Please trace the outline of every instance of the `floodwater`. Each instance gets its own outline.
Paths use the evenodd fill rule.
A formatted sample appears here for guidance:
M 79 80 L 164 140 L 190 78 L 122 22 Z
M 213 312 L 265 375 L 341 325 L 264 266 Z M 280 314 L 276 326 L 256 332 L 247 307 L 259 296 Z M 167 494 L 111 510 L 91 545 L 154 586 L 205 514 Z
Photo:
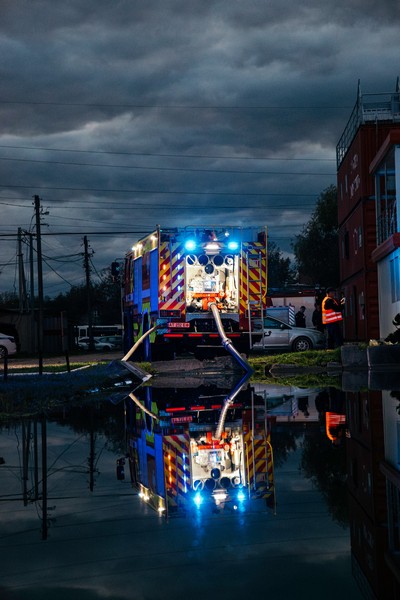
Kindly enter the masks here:
M 144 385 L 123 378 L 108 395 L 94 396 L 89 403 L 3 423 L 0 430 L 0 598 L 21 600 L 168 599 L 268 597 L 273 600 L 359 598 L 379 596 L 379 576 L 384 574 L 377 552 L 370 552 L 369 563 L 373 576 L 366 570 L 358 538 L 368 530 L 368 542 L 373 548 L 374 511 L 348 478 L 361 449 L 351 418 L 369 419 L 371 447 L 366 452 L 377 452 L 376 439 L 382 438 L 382 458 L 385 453 L 382 431 L 387 433 L 389 446 L 393 444 L 393 432 L 385 421 L 385 411 L 375 408 L 385 402 L 399 403 L 390 391 L 370 390 L 362 377 L 346 381 L 344 390 L 337 387 L 313 389 L 231 380 L 227 377 L 151 380 Z M 369 482 L 369 496 L 382 491 L 373 489 L 373 477 Z

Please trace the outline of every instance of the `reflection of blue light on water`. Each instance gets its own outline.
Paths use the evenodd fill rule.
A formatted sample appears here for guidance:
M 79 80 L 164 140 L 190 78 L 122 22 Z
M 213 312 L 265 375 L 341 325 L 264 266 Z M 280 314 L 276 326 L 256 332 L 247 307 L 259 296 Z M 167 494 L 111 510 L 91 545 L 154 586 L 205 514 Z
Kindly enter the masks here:
M 228 244 L 228 249 L 234 251 L 232 250 L 237 250 L 239 245 L 238 242 L 231 240 Z
M 194 501 L 195 505 L 199 508 L 201 505 L 203 501 L 203 499 L 202 495 L 198 492 L 199 493 L 196 493 L 194 497 Z
M 240 490 L 237 495 L 237 499 L 239 502 L 243 502 L 245 499 L 245 492 L 244 494 L 243 490 Z
M 186 455 L 184 454 L 182 455 L 183 465 L 183 469 L 184 473 L 183 477 L 184 485 L 184 491 L 186 494 L 188 490 L 187 487 L 187 480 L 188 478 L 185 472 L 187 468 L 186 462 L 185 461 Z

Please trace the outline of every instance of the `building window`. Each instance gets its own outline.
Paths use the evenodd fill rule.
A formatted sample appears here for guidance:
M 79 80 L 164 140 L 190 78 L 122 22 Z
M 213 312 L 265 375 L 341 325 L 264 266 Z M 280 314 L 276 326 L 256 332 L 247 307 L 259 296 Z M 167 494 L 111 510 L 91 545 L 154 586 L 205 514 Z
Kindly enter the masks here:
M 344 258 L 349 259 L 349 234 L 347 230 L 344 235 Z
M 390 260 L 390 273 L 391 295 L 391 299 L 392 303 L 396 302 L 400 300 L 400 264 L 399 255 Z
M 376 210 L 377 234 L 377 240 L 378 244 L 382 243 L 397 231 L 396 191 L 395 180 L 395 170 L 394 151 L 392 150 L 387 156 L 385 160 L 380 164 L 379 169 L 376 173 L 375 178 Z

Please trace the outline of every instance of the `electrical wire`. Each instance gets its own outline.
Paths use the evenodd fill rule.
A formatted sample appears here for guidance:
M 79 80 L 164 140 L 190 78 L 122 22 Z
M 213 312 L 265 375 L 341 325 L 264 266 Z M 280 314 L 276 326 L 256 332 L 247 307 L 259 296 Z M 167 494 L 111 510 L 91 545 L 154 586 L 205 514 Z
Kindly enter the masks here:
M 60 106 L 83 107 L 118 108 L 152 109 L 207 110 L 300 110 L 351 110 L 354 106 L 346 105 L 341 106 L 327 105 L 234 105 L 203 105 L 145 104 L 117 103 L 93 103 L 71 102 L 39 101 L 23 100 L 24 101 L 14 100 L 0 99 L 0 104 L 41 106 Z
M 85 201 L 84 209 L 89 210 L 98 210 L 98 207 L 103 205 L 110 208 L 129 208 L 141 210 L 154 210 L 158 209 L 162 210 L 166 208 L 179 210 L 184 209 L 194 209 L 192 204 L 166 204 L 140 203 L 136 201 L 120 203 L 120 201 L 102 200 Z M 229 210 L 236 209 L 252 209 L 257 210 L 261 209 L 276 210 L 289 210 L 302 209 L 306 206 L 311 207 L 315 207 L 315 202 L 302 202 L 301 207 L 291 204 L 276 204 L 275 202 L 273 207 L 265 204 L 259 205 L 236 205 L 232 204 L 228 205 L 224 204 L 202 205 L 196 205 L 196 208 L 203 208 L 208 210 L 213 209 Z M 72 208 L 78 208 L 82 209 L 82 204 L 78 205 L 66 203 L 65 206 L 53 205 L 46 201 L 47 207 L 53 210 L 69 210 Z M 75 220 L 77 218 L 57 216 L 56 218 L 67 220 Z M 20 208 L 30 208 L 26 205 L 19 205 Z M 0 206 L 7 203 L 0 202 Z M 7 204 L 15 207 L 16 205 Z M 92 203 L 94 207 L 89 206 Z M 54 212 L 52 216 L 55 217 Z
M 0 161 L 8 161 L 30 163 L 84 167 L 89 167 L 115 169 L 149 170 L 156 171 L 183 172 L 217 173 L 228 174 L 241 174 L 264 175 L 279 175 L 316 176 L 335 176 L 336 172 L 323 173 L 317 172 L 297 172 L 275 171 L 250 171 L 238 170 L 216 169 L 201 169 L 178 167 L 156 167 L 148 166 L 126 165 L 101 164 L 91 163 L 83 163 L 60 161 L 54 161 L 34 159 L 28 159 L 4 157 L 0 157 Z
M 246 161 L 250 160 L 259 161 L 297 161 L 306 162 L 310 161 L 315 162 L 332 162 L 336 163 L 336 158 L 294 157 L 280 157 L 252 156 L 213 155 L 205 154 L 187 154 L 165 153 L 134 152 L 102 150 L 85 150 L 73 148 L 50 148 L 34 146 L 24 146 L 0 145 L 0 148 L 9 149 L 39 150 L 41 151 L 74 153 L 108 155 L 135 156 L 170 158 L 188 158 L 213 159 L 236 160 L 242 160 Z
M 321 192 L 311 193 L 291 193 L 243 192 L 229 192 L 199 191 L 159 190 L 128 189 L 108 188 L 87 188 L 54 186 L 41 186 L 33 184 L 29 185 L 5 184 L 0 184 L 0 188 L 11 188 L 45 190 L 70 191 L 83 191 L 107 193 L 149 194 L 168 195 L 192 195 L 223 196 L 251 196 L 274 197 L 294 197 L 298 198 L 305 197 L 318 197 Z

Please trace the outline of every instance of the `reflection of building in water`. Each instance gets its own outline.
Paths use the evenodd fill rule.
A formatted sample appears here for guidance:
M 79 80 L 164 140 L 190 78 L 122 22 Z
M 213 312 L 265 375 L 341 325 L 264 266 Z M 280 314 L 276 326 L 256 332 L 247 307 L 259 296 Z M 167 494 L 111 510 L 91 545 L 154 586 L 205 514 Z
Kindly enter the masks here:
M 245 510 L 249 502 L 263 500 L 269 506 L 274 507 L 273 463 L 272 450 L 263 400 L 255 397 L 251 388 L 247 388 L 232 400 L 223 390 L 209 386 L 193 390 L 185 388 L 181 389 L 147 388 L 138 392 L 146 397 L 129 406 L 130 460 L 132 479 L 142 495 L 153 508 L 165 513 L 192 509 L 195 503 L 217 509 Z
M 400 542 L 400 450 L 400 418 L 398 412 L 399 400 L 387 392 L 371 391 L 346 393 L 349 435 L 346 439 L 347 444 L 348 482 L 350 512 L 353 573 L 365 597 L 385 600 L 398 599 L 400 595 L 400 564 L 399 560 Z
M 255 382 L 254 387 L 255 392 L 264 398 L 269 417 L 274 419 L 275 422 L 319 422 L 319 414 L 316 405 L 316 401 L 319 391 L 315 389 L 302 388 L 290 385 L 280 386 Z

